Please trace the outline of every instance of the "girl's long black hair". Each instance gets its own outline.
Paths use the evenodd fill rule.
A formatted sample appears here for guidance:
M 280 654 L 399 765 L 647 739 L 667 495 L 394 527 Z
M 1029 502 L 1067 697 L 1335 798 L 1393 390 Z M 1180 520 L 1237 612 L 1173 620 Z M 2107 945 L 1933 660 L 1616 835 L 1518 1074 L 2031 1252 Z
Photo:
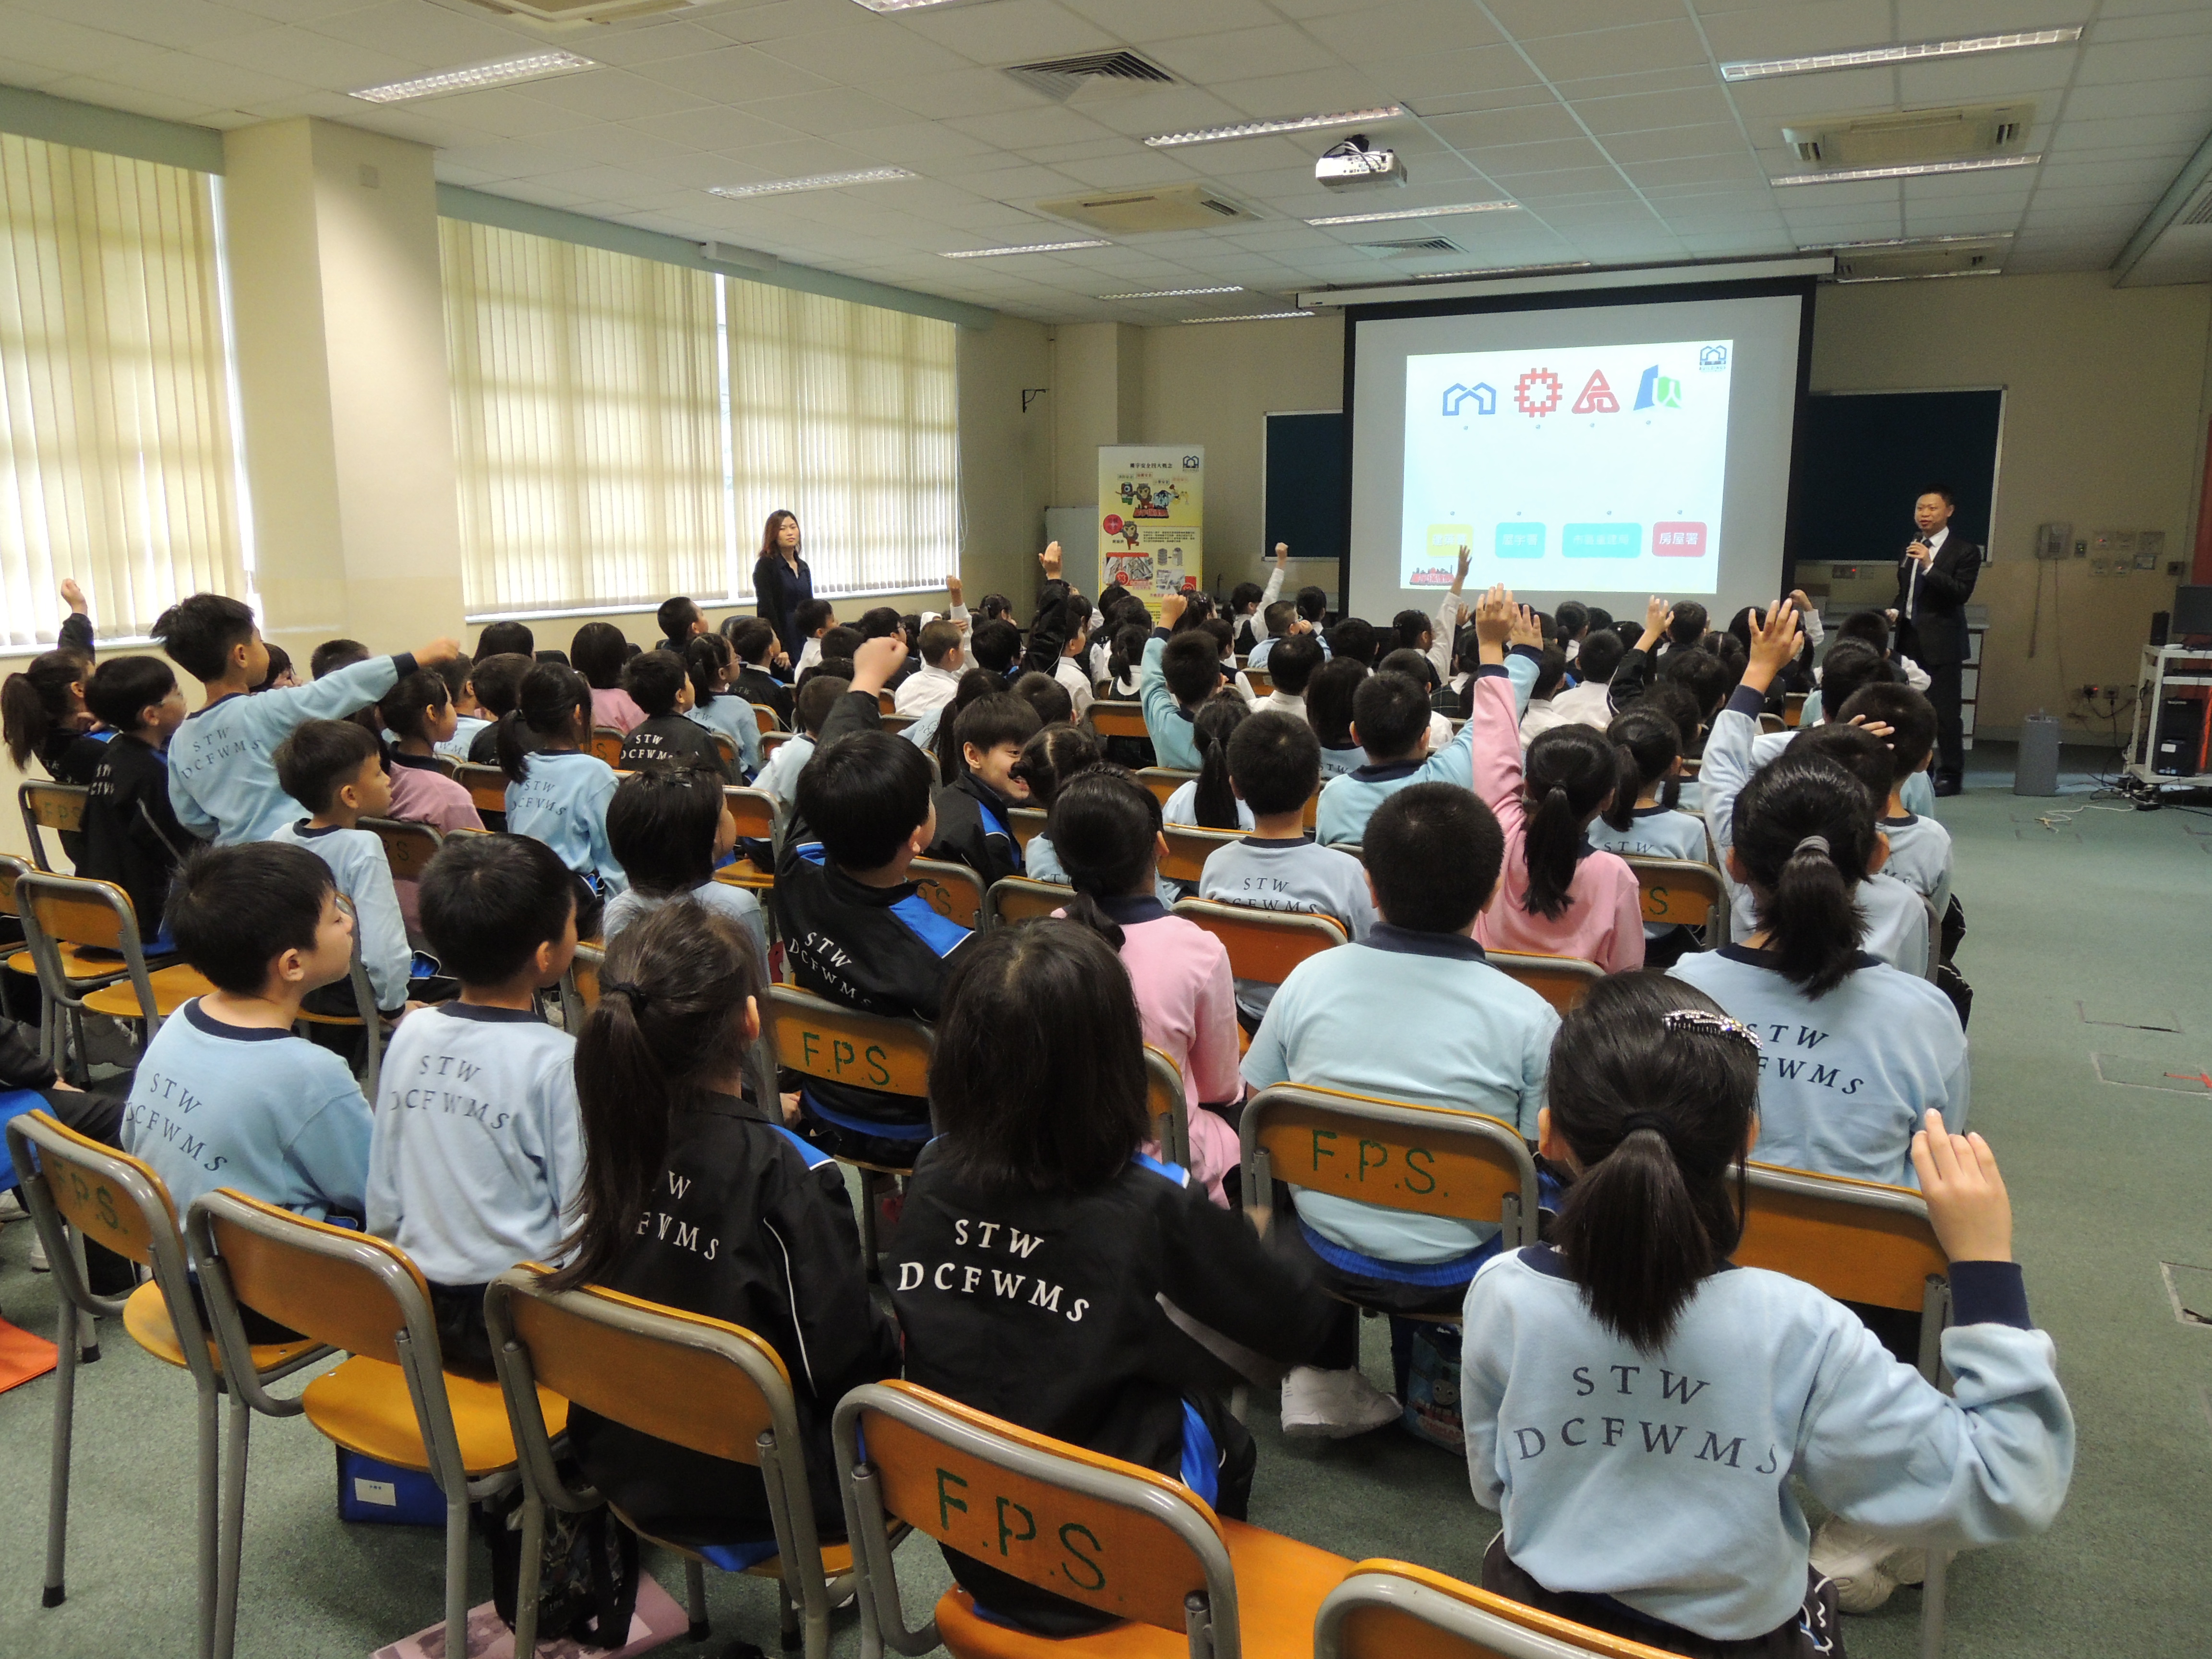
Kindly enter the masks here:
M 1875 807 L 1866 787 L 1837 761 L 1817 753 L 1788 752 L 1754 775 L 1735 800 L 1733 820 L 1734 848 L 1747 872 L 1761 924 L 1783 976 L 1816 1000 L 1841 984 L 1857 967 L 1868 921 L 1856 897 L 1856 885 L 1866 878 L 1876 846 Z
M 1523 788 L 1526 803 L 1524 857 L 1528 877 L 1525 906 L 1528 913 L 1555 920 L 1565 912 L 1587 824 L 1617 792 L 1620 763 L 1607 738 L 1586 725 L 1556 726 L 1539 734 L 1530 746 L 1524 763 Z
M 521 782 L 526 775 L 528 761 L 520 731 L 524 726 L 546 738 L 572 738 L 579 718 L 588 731 L 592 714 L 591 687 L 581 674 L 561 665 L 540 663 L 526 674 L 518 690 L 516 708 L 500 718 L 495 734 L 496 760 L 509 782 Z
M 1239 807 L 1229 772 L 1228 753 L 1231 738 L 1250 712 L 1241 696 L 1232 689 L 1222 691 L 1203 704 L 1194 721 L 1194 740 L 1202 759 L 1193 803 L 1199 826 L 1231 830 L 1240 827 Z
M 1077 896 L 1065 907 L 1066 919 L 1093 929 L 1118 951 L 1124 940 L 1123 929 L 1106 915 L 1097 901 L 1148 892 L 1163 818 L 1160 801 L 1126 768 L 1102 763 L 1063 782 L 1048 815 L 1047 834 Z
M 1681 733 L 1674 720 L 1656 708 L 1636 705 L 1618 714 L 1604 734 L 1616 750 L 1620 769 L 1613 800 L 1603 814 L 1606 823 L 1622 832 L 1632 828 L 1636 803 L 1641 794 L 1662 780 L 1658 803 L 1669 810 L 1679 805 L 1680 784 L 1673 772 L 1681 753 Z
M 72 690 L 91 673 L 91 665 L 74 650 L 54 650 L 38 655 L 21 672 L 9 674 L 0 684 L 0 729 L 13 764 L 21 770 L 33 754 L 43 754 L 52 736 L 73 716 Z

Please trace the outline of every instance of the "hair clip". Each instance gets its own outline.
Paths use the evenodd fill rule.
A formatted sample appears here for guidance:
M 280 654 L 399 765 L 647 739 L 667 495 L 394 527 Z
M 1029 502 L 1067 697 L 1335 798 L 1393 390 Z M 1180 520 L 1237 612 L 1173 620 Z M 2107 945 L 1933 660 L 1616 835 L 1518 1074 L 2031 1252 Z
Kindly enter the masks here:
M 1663 1027 L 1668 1030 L 1695 1030 L 1740 1039 L 1748 1043 L 1756 1053 L 1762 1048 L 1760 1039 L 1750 1027 L 1729 1017 L 1698 1009 L 1683 1009 L 1668 1012 L 1662 1018 Z

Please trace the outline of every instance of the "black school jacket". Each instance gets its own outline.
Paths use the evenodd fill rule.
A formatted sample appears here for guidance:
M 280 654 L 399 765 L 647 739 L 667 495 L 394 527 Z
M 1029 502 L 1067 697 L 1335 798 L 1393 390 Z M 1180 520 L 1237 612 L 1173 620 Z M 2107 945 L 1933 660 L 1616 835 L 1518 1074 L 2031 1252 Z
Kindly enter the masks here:
M 735 781 L 725 768 L 712 732 L 684 714 L 672 712 L 647 717 L 625 736 L 617 760 L 617 770 L 702 769 L 713 772 L 726 781 Z
M 906 1340 L 907 1379 L 1012 1423 L 1172 1475 L 1180 1474 L 1184 1442 L 1183 1400 L 1202 1394 L 1218 1367 L 1160 1308 L 1162 1296 L 1199 1322 L 1284 1364 L 1304 1362 L 1317 1349 L 1332 1321 L 1334 1305 L 1296 1267 L 1265 1249 L 1242 1214 L 1215 1206 L 1182 1168 L 1139 1157 L 1104 1187 L 1078 1196 L 971 1189 L 949 1172 L 941 1140 L 924 1149 L 908 1185 L 887 1276 Z
M 150 943 L 161 930 L 168 889 L 179 862 L 200 843 L 178 823 L 170 800 L 167 757 L 132 733 L 118 733 L 106 744 L 90 785 L 78 872 L 89 878 L 109 881 L 123 888 L 131 901 L 143 943 Z
M 798 985 L 836 1003 L 870 1013 L 936 1019 L 954 954 L 973 936 L 933 909 L 911 882 L 881 889 L 856 881 L 833 863 L 795 804 L 778 854 L 773 897 L 788 959 Z M 924 1141 L 930 1133 L 926 1100 L 809 1078 L 804 1088 L 811 1106 L 825 1120 L 856 1133 Z M 881 729 L 874 694 L 849 691 L 834 704 L 817 738 L 817 750 L 854 732 Z
M 766 705 L 774 709 L 787 729 L 793 729 L 794 694 L 790 687 L 757 665 L 742 665 L 731 685 L 731 690 L 750 702 Z
M 973 773 L 963 773 L 960 779 L 935 791 L 934 801 L 938 819 L 936 837 L 929 849 L 928 857 L 955 861 L 977 872 L 987 887 L 1000 878 L 1022 874 L 1023 862 L 1019 844 L 1012 832 L 1009 814 L 1014 804 L 1000 796 Z
M 896 1325 L 868 1296 L 854 1212 L 836 1162 L 737 1097 L 713 1094 L 672 1112 L 665 1167 L 643 1211 L 635 1239 L 600 1283 L 609 1289 L 737 1324 L 763 1338 L 781 1358 L 791 1378 L 817 1520 L 831 1536 L 842 1533 L 842 1510 L 830 1444 L 830 1419 L 837 1401 L 854 1387 L 897 1374 L 900 1348 Z M 771 1531 L 758 1469 L 685 1450 L 574 1408 L 568 1433 L 585 1472 L 597 1487 L 648 1531 L 674 1542 L 725 1544 L 768 1537 Z

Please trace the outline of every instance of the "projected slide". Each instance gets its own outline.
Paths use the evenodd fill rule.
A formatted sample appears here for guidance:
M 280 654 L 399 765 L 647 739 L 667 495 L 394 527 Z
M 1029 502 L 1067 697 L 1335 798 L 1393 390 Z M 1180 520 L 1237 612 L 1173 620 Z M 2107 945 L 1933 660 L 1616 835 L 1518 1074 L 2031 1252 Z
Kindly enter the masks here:
M 1516 589 L 1712 595 L 1718 587 L 1735 340 L 1711 338 L 1655 343 L 1531 348 L 1407 356 L 1404 360 L 1403 494 L 1400 519 L 1400 586 L 1414 590 L 1449 586 L 1462 544 L 1473 551 L 1468 591 L 1502 581 Z

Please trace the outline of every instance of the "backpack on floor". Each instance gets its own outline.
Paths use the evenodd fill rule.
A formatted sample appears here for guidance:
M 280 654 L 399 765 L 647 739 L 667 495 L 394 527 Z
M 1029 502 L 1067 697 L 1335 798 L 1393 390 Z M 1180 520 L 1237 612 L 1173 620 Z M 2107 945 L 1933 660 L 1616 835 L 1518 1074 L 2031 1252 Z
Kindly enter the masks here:
M 580 1515 L 548 1507 L 539 1565 L 538 1638 L 541 1643 L 567 1638 L 581 1645 L 612 1650 L 628 1643 L 639 1588 L 639 1545 L 637 1536 L 604 1507 Z M 518 1497 L 503 1507 L 481 1506 L 477 1510 L 479 1529 L 491 1550 L 494 1610 L 511 1631 L 515 1626 L 521 1557 L 521 1505 Z

